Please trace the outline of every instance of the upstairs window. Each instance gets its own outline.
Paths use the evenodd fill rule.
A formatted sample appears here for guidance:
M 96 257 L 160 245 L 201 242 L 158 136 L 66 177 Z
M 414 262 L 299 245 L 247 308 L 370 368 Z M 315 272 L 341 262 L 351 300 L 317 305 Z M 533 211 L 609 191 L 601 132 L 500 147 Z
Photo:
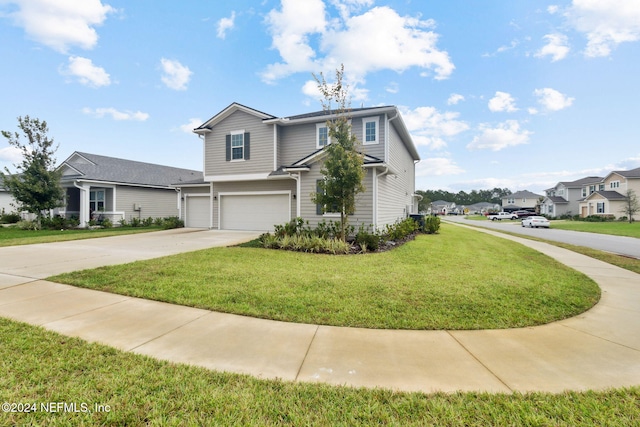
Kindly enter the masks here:
M 620 186 L 620 181 L 612 181 L 610 184 L 610 188 L 612 189 L 621 187 Z
M 363 144 L 367 145 L 368 144 L 376 144 L 379 142 L 378 135 L 378 126 L 379 120 L 378 116 L 373 118 L 367 118 L 363 119 Z
M 330 140 L 328 128 L 325 122 L 320 124 L 316 124 L 316 148 L 320 149 L 324 147 L 329 144 L 330 144 Z
M 236 161 L 247 160 L 249 159 L 250 145 L 250 138 L 248 132 L 240 131 L 234 131 L 227 135 L 226 136 L 226 161 Z

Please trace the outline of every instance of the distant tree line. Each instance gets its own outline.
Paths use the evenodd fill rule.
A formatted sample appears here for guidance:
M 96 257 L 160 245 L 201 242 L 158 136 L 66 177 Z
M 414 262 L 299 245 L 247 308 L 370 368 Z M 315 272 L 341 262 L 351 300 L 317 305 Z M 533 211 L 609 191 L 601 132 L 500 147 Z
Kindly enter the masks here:
M 432 201 L 443 200 L 449 202 L 453 202 L 457 205 L 470 205 L 481 202 L 488 202 L 497 204 L 501 204 L 502 197 L 512 194 L 512 191 L 507 188 L 495 188 L 488 190 L 472 190 L 468 193 L 464 191 L 460 191 L 456 193 L 443 190 L 418 190 L 415 192 L 424 198 L 419 203 L 419 211 L 427 211 Z

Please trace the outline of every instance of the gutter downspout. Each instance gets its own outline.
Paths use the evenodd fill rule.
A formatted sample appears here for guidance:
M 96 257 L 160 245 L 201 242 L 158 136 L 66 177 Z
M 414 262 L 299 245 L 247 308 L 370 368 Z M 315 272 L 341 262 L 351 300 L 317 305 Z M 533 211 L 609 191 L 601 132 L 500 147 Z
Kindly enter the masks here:
M 74 181 L 73 185 L 80 190 L 80 215 L 79 219 L 81 228 L 86 228 L 90 219 L 89 216 L 89 200 L 87 194 L 88 189 L 83 186 L 78 185 L 78 181 Z
M 373 224 L 375 229 L 379 228 L 378 227 L 378 196 L 379 192 L 378 188 L 378 179 L 383 176 L 389 173 L 389 168 L 385 163 L 385 169 L 382 173 L 373 175 L 373 204 L 374 202 L 373 211 Z M 374 173 L 376 170 L 374 167 Z

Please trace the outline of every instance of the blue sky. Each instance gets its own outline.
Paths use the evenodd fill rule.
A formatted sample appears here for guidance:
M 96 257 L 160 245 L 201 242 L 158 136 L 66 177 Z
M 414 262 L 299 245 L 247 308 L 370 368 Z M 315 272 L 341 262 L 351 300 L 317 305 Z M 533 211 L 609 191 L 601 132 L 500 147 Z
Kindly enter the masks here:
M 51 136 L 59 145 L 58 162 L 78 151 L 202 170 L 202 147 L 199 138 L 190 131 L 234 101 L 279 117 L 322 109 L 311 73 L 331 75 L 342 62 L 354 106 L 398 105 L 423 160 L 417 165 L 416 188 L 454 191 L 500 187 L 541 192 L 557 183 L 640 166 L 640 4 L 638 0 L 594 0 L 548 1 L 537 0 L 447 1 L 303 0 L 238 0 L 231 2 L 125 0 L 0 0 L 0 55 L 3 59 L 0 83 L 0 130 L 17 131 L 17 117 L 28 115 L 48 121 Z M 12 167 L 19 159 L 3 138 L 0 142 L 0 167 Z

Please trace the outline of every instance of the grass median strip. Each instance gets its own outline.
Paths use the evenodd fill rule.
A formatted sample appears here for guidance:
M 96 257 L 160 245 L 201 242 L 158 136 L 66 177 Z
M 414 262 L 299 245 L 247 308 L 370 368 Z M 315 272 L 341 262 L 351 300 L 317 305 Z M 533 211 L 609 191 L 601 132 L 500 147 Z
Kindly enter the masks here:
M 165 362 L 64 336 L 36 327 L 0 318 L 0 387 L 3 404 L 36 404 L 37 412 L 0 412 L 0 425 L 159 425 L 241 425 L 245 426 L 326 425 L 478 426 L 495 425 L 611 426 L 634 425 L 640 417 L 640 388 L 585 392 L 513 394 L 462 393 L 446 394 L 403 393 L 380 389 L 375 390 L 259 379 L 241 375 L 215 372 L 201 368 Z M 41 404 L 53 409 L 57 412 L 45 412 Z M 81 412 L 83 402 L 91 412 Z M 51 403 L 67 404 L 67 409 Z
M 599 300 L 600 290 L 591 279 L 558 263 L 550 258 L 519 244 L 460 227 L 444 225 L 439 235 L 421 235 L 415 240 L 389 252 L 350 256 L 333 256 L 239 247 L 215 248 L 158 259 L 65 274 L 49 278 L 53 281 L 122 294 L 218 311 L 292 322 L 355 327 L 400 329 L 478 329 L 520 327 L 543 324 L 576 315 L 590 308 Z
M 54 230 L 23 230 L 13 227 L 0 227 L 0 247 L 67 241 L 87 239 L 149 232 L 163 230 L 159 227 L 146 227 L 142 228 L 122 227 L 103 229 L 76 229 Z

